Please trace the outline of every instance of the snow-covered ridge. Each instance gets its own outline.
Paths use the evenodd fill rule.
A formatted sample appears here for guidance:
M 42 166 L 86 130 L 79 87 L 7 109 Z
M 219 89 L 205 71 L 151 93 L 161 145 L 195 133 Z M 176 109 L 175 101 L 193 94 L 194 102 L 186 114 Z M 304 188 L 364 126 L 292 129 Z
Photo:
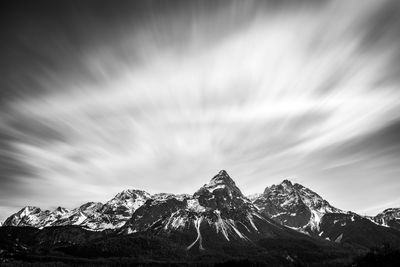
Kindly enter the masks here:
M 107 229 L 114 229 L 122 227 L 132 216 L 135 211 L 142 206 L 148 200 L 152 200 L 156 202 L 163 202 L 169 199 L 175 199 L 183 201 L 191 196 L 184 194 L 177 195 L 173 194 L 165 193 L 150 194 L 142 190 L 130 189 L 121 191 L 104 204 L 99 202 L 89 202 L 71 210 L 61 207 L 51 210 L 43 210 L 38 207 L 29 206 L 25 207 L 5 220 L 4 226 L 29 226 L 39 228 L 53 226 L 74 225 L 78 225 L 90 230 L 100 231 Z M 193 206 L 192 209 L 199 208 Z
M 111 229 L 120 227 L 131 217 L 135 210 L 144 204 L 152 196 L 148 193 L 141 190 L 128 189 L 119 193 L 113 198 L 104 204 L 99 202 L 89 202 L 71 210 L 61 207 L 51 210 L 41 210 L 41 208 L 29 206 L 25 207 L 18 212 L 10 216 L 4 223 L 5 226 L 29 226 L 39 228 L 51 226 L 74 225 L 79 225 L 92 230 L 97 230 Z
M 105 203 L 95 202 L 89 202 L 71 210 L 61 207 L 51 210 L 43 210 L 37 207 L 27 206 L 11 216 L 4 222 L 2 226 L 30 226 L 40 228 L 52 226 L 78 225 L 91 230 L 99 231 L 109 229 L 126 228 L 126 234 L 147 229 L 156 223 L 165 226 L 165 231 L 178 230 L 190 227 L 196 228 L 206 224 L 211 227 L 226 240 L 231 240 L 235 238 L 247 239 L 247 232 L 258 231 L 258 226 L 254 221 L 263 218 L 270 218 L 283 225 L 304 233 L 320 233 L 320 225 L 324 215 L 333 213 L 346 214 L 348 213 L 332 206 L 318 194 L 302 185 L 285 180 L 280 184 L 267 187 L 263 193 L 245 197 L 227 172 L 222 170 L 207 183 L 192 195 L 186 194 L 178 195 L 167 193 L 150 194 L 142 190 L 130 189 L 122 191 Z M 374 217 L 368 218 L 375 223 L 389 227 L 400 226 L 400 208 L 395 209 L 388 209 Z M 164 222 L 157 222 L 152 219 L 168 216 Z M 154 217 L 154 213 L 165 212 L 165 209 L 172 209 L 166 213 Z M 143 221 L 148 215 L 150 219 Z M 197 242 L 201 242 L 200 236 Z
M 149 199 L 152 199 L 156 201 L 164 201 L 168 199 L 174 198 L 181 201 L 191 196 L 187 194 L 180 194 L 176 195 L 171 193 L 158 193 L 150 196 Z
M 378 214 L 374 217 L 369 217 L 370 220 L 382 226 L 388 227 L 392 227 L 396 229 L 400 230 L 400 208 L 389 208 L 387 209 L 386 209 L 382 212 Z
M 52 211 L 29 206 L 12 215 L 5 221 L 4 225 L 21 226 L 31 226 L 39 228 L 51 226 L 64 225 L 79 225 L 92 230 L 99 230 L 120 228 L 131 218 L 135 211 L 144 205 L 148 200 L 152 200 L 150 205 L 156 205 L 164 203 L 170 199 L 175 199 L 179 201 L 186 201 L 186 211 L 194 213 L 204 213 L 218 208 L 228 210 L 236 209 L 241 210 L 247 209 L 252 212 L 257 212 L 263 209 L 256 200 L 263 199 L 269 196 L 274 196 L 281 200 L 281 211 L 268 215 L 273 218 L 278 218 L 285 214 L 287 209 L 289 216 L 295 217 L 296 212 L 289 209 L 298 202 L 302 202 L 308 205 L 312 211 L 309 225 L 316 227 L 323 213 L 340 211 L 332 207 L 318 195 L 310 190 L 297 184 L 292 185 L 290 181 L 286 180 L 280 185 L 266 188 L 265 193 L 254 197 L 254 204 L 247 198 L 242 193 L 233 180 L 226 171 L 222 170 L 192 196 L 187 194 L 178 195 L 166 193 L 160 193 L 152 195 L 142 190 L 131 189 L 125 190 L 119 193 L 113 198 L 105 203 L 91 202 L 85 204 L 77 208 L 70 210 L 60 207 Z M 181 218 L 176 218 L 174 215 L 170 224 L 175 227 L 179 226 L 183 223 Z

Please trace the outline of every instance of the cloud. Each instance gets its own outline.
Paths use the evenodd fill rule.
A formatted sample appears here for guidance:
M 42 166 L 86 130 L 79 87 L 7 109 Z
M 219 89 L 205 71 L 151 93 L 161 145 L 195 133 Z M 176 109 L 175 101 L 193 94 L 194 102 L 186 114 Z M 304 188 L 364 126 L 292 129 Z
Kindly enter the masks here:
M 391 56 L 398 53 L 397 45 L 390 37 L 398 20 L 392 17 L 386 22 L 381 21 L 387 2 L 345 3 L 333 1 L 316 5 L 308 1 L 301 5 L 288 1 L 281 5 L 273 1 L 269 3 L 253 2 L 209 5 L 197 3 L 156 8 L 151 5 L 107 11 L 106 7 L 95 12 L 79 7 L 83 15 L 65 14 L 60 20 L 47 16 L 38 24 L 47 26 L 57 20 L 48 35 L 36 26 L 26 31 L 18 28 L 33 44 L 23 43 L 31 49 L 16 67 L 5 70 L 7 77 L 3 84 L 24 85 L 1 108 L 4 112 L 0 118 L 1 130 L 5 133 L 3 161 L 6 166 L 1 183 L 13 185 L 14 191 L 0 190 L 8 204 L 25 193 L 24 203 L 34 202 L 44 206 L 57 196 L 68 206 L 77 205 L 77 200 L 100 200 L 128 187 L 142 188 L 150 191 L 193 192 L 219 169 L 229 169 L 245 192 L 261 192 L 264 187 L 288 175 L 294 175 L 308 182 L 332 183 L 339 173 L 325 171 L 333 166 L 358 165 L 351 157 L 357 151 L 368 159 L 379 150 L 379 162 L 388 164 L 392 149 L 396 149 L 396 126 L 384 128 L 399 117 L 399 95 L 396 77 L 386 75 L 384 70 L 396 68 Z M 369 37 L 383 26 L 392 30 L 384 32 L 384 42 L 375 42 Z M 15 84 L 10 76 L 17 70 L 22 70 L 21 81 Z M 372 186 L 380 180 L 371 174 L 368 175 Z M 355 173 L 344 167 L 339 175 Z M 49 35 L 49 49 L 41 46 Z M 18 62 L 20 58 L 13 55 L 7 61 Z M 389 164 L 391 171 L 399 170 L 395 165 Z M 379 173 L 382 167 L 377 165 L 374 174 Z M 354 189 L 357 179 L 348 186 Z M 15 51 L 24 50 L 18 44 Z M 329 188 L 321 186 L 324 194 Z M 22 172 L 5 170 L 28 170 Z M 103 20 L 102 11 L 107 13 Z

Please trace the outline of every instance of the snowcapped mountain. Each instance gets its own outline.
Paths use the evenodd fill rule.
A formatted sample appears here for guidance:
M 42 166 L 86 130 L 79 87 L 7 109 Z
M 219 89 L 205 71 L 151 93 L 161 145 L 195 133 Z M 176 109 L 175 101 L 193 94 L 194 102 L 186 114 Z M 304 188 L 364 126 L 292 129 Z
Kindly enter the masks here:
M 95 230 L 114 229 L 122 226 L 126 221 L 130 219 L 134 211 L 144 203 L 151 196 L 146 191 L 129 189 L 119 193 L 112 199 L 104 204 L 97 202 L 89 202 L 80 206 L 80 207 L 70 210 L 60 207 L 52 211 L 47 210 L 43 211 L 39 208 L 29 206 L 22 209 L 18 212 L 12 215 L 4 222 L 4 226 L 30 226 L 40 228 L 52 226 L 78 225 L 88 229 Z
M 99 202 L 89 202 L 71 210 L 59 207 L 51 211 L 29 206 L 12 215 L 4 222 L 3 226 L 29 226 L 46 229 L 50 226 L 79 226 L 85 229 L 97 231 L 108 229 L 116 229 L 116 233 L 124 234 L 141 233 L 148 233 L 185 245 L 187 250 L 207 248 L 235 241 L 237 243 L 259 242 L 257 240 L 272 238 L 305 238 L 299 231 L 320 239 L 326 239 L 331 241 L 351 243 L 366 247 L 380 244 L 385 241 L 395 243 L 400 240 L 399 221 L 400 209 L 388 209 L 372 218 L 366 218 L 351 212 L 346 212 L 334 207 L 315 192 L 299 184 L 285 180 L 280 184 L 267 187 L 263 193 L 245 197 L 227 172 L 222 170 L 192 195 L 184 194 L 179 195 L 164 193 L 151 195 L 145 191 L 129 189 L 121 192 L 104 204 Z
M 146 192 L 141 190 L 137 190 L 129 189 L 130 190 L 125 190 L 116 195 L 115 197 L 102 206 L 100 212 L 102 215 L 103 221 L 108 222 L 110 227 L 107 228 L 117 228 L 122 226 L 126 221 L 130 219 L 135 210 L 136 210 L 146 202 L 151 196 L 150 194 Z M 104 228 L 104 225 L 99 225 L 98 228 Z
M 181 194 L 177 195 L 169 193 L 158 193 L 151 196 L 151 199 L 160 201 L 164 201 L 168 199 L 174 198 L 180 200 L 182 200 L 191 196 L 187 194 Z
M 284 180 L 283 182 L 277 185 L 273 185 L 266 188 L 263 194 L 253 199 L 254 204 L 260 211 L 260 212 L 282 224 L 300 231 L 311 232 L 319 232 L 319 227 L 321 219 L 325 214 L 332 213 L 347 213 L 332 206 L 325 200 L 315 192 L 297 183 L 293 184 L 288 180 Z
M 400 245 L 400 232 L 392 228 L 379 226 L 391 221 L 391 225 L 395 225 L 397 213 L 392 209 L 378 217 L 372 219 L 363 217 L 353 212 L 346 212 L 334 207 L 315 192 L 297 183 L 293 184 L 288 180 L 284 180 L 281 184 L 275 185 L 266 188 L 263 194 L 256 198 L 252 201 L 259 211 L 277 222 L 300 232 L 306 233 L 315 237 L 338 243 L 346 243 L 355 245 L 361 247 L 371 247 L 378 246 L 386 242 L 396 245 Z
M 64 213 L 62 217 L 46 226 L 57 226 L 74 225 L 78 225 L 83 226 L 87 228 L 96 230 L 98 229 L 93 222 L 101 220 L 101 209 L 103 204 L 99 202 L 89 202 L 84 204 L 79 207 L 72 210 L 70 212 Z M 100 224 L 102 223 L 97 223 Z
M 389 208 L 380 213 L 371 219 L 377 223 L 383 226 L 391 227 L 395 229 L 400 230 L 400 208 Z
M 52 214 L 52 212 L 48 211 L 49 210 L 43 211 L 37 207 L 31 206 L 27 206 L 22 209 L 18 212 L 12 215 L 6 219 L 3 225 L 6 226 L 10 225 L 15 226 L 31 226 L 38 227 L 38 228 L 46 226 L 48 222 L 49 218 Z
M 245 242 L 255 240 L 262 237 L 287 236 L 290 230 L 263 216 L 251 202 L 251 201 L 244 196 L 229 175 L 224 171 L 220 171 L 217 175 L 213 177 L 209 183 L 204 185 L 196 192 L 192 196 L 186 195 L 180 198 L 173 197 L 153 199 L 149 200 L 134 213 L 132 217 L 122 228 L 122 232 L 126 233 L 143 232 L 149 232 L 175 239 L 179 239 L 179 242 L 186 244 L 189 251 L 192 248 L 201 250 L 214 244 L 220 242 L 241 241 Z

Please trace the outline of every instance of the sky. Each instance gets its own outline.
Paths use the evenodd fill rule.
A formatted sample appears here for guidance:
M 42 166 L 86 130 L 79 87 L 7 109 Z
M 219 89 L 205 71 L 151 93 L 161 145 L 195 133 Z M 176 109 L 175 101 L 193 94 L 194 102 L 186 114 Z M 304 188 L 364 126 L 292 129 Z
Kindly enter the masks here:
M 50 209 L 60 206 L 74 208 L 88 201 L 105 202 L 124 189 L 135 188 L 150 192 L 193 193 L 222 169 L 226 170 L 245 194 L 262 193 L 266 187 L 286 179 L 299 183 L 314 190 L 336 207 L 372 216 L 386 208 L 400 206 L 400 18 L 400 2 L 395 0 L 371 1 L 295 1 L 291 0 L 247 1 L 39 1 L 1 1 L 0 27 L 0 221 L 27 205 Z

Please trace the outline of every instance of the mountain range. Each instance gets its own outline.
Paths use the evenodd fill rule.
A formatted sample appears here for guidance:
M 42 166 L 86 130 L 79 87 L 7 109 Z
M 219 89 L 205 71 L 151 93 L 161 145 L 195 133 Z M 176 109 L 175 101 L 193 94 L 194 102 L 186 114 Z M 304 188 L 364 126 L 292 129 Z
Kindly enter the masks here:
M 44 257 L 50 253 L 62 254 L 66 257 L 86 257 L 91 254 L 103 257 L 106 255 L 132 258 L 133 254 L 142 256 L 137 261 L 160 259 L 161 255 L 175 255 L 178 260 L 194 259 L 204 262 L 204 255 L 212 255 L 213 262 L 225 259 L 248 258 L 251 253 L 253 260 L 262 262 L 271 261 L 279 265 L 318 264 L 329 255 L 333 257 L 322 261 L 328 265 L 340 259 L 341 263 L 350 262 L 354 256 L 384 245 L 400 248 L 400 208 L 388 209 L 374 217 L 363 216 L 334 207 L 314 191 L 299 184 L 286 180 L 279 184 L 266 187 L 263 193 L 245 197 L 226 171 L 222 170 L 192 195 L 186 194 L 178 195 L 163 193 L 152 195 L 144 191 L 131 189 L 122 191 L 106 203 L 90 202 L 70 210 L 60 207 L 52 211 L 28 206 L 7 218 L 0 229 L 0 237 L 4 237 L 0 244 L 0 258 L 6 259 L 13 255 L 40 255 Z M 146 246 L 160 253 L 149 255 Z M 121 248 L 120 245 L 127 243 L 127 247 Z M 163 248 L 167 243 L 168 249 Z

